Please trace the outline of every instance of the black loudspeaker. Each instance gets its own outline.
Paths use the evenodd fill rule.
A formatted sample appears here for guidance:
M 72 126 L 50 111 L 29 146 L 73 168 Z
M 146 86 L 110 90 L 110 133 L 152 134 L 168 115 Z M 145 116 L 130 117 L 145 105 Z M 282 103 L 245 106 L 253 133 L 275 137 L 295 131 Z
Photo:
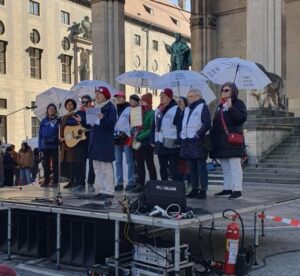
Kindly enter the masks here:
M 172 204 L 178 204 L 181 208 L 181 212 L 186 210 L 186 193 L 185 186 L 183 182 L 173 181 L 164 181 L 155 180 L 151 181 L 148 181 L 145 186 L 143 197 L 145 208 L 150 211 L 155 205 L 165 209 Z

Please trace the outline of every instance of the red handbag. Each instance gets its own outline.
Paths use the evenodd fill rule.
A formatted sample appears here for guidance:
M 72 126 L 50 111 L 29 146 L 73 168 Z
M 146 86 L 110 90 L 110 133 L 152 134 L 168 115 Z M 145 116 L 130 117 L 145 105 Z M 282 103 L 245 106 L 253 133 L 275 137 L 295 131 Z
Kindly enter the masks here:
M 229 133 L 227 126 L 224 119 L 223 112 L 221 109 L 221 119 L 223 127 L 228 138 L 227 137 L 227 142 L 232 145 L 243 145 L 244 143 L 244 135 L 239 133 L 235 133 L 233 132 Z

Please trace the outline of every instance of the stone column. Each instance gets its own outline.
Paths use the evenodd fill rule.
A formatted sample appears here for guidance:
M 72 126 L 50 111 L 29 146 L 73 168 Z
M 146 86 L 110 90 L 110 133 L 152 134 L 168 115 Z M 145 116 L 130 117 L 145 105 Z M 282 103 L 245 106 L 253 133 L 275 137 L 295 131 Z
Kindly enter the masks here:
M 193 60 L 192 69 L 196 71 L 202 70 L 206 63 L 215 57 L 216 53 L 215 47 L 216 35 L 216 18 L 213 14 L 213 7 L 212 0 L 191 0 L 191 36 L 192 56 Z
M 285 0 L 247 0 L 247 59 L 248 59 L 261 64 L 265 67 L 268 72 L 274 73 L 280 76 L 285 80 L 286 78 L 286 33 L 285 10 Z M 254 106 L 253 97 L 247 92 L 247 108 L 253 108 Z
M 125 0 L 92 0 L 92 23 L 93 59 L 93 78 L 99 80 L 105 81 L 117 88 L 120 88 L 119 84 L 115 81 L 115 77 L 119 75 L 125 71 L 125 44 L 124 21 L 124 6 Z

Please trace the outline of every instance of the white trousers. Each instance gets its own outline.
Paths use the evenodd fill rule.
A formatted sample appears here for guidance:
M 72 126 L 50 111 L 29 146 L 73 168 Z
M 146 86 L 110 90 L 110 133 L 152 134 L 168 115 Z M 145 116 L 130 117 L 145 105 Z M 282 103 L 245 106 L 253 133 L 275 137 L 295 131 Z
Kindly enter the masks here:
M 93 164 L 95 173 L 95 183 L 99 186 L 100 190 L 100 193 L 104 194 L 113 195 L 114 193 L 114 179 L 113 166 L 111 162 L 103 162 L 95 160 L 93 160 Z
M 224 181 L 224 190 L 241 191 L 242 191 L 243 174 L 241 164 L 241 158 L 223 158 L 218 160 L 220 160 L 220 161 L 223 173 Z

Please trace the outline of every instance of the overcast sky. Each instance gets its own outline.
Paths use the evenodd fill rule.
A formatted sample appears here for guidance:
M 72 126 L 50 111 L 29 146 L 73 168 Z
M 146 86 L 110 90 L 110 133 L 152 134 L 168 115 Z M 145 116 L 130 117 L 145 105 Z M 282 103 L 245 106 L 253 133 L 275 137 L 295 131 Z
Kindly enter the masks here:
M 186 1 L 187 5 L 187 10 L 190 10 L 190 0 L 188 0 Z M 168 0 L 171 2 L 177 4 L 178 2 L 178 0 Z

